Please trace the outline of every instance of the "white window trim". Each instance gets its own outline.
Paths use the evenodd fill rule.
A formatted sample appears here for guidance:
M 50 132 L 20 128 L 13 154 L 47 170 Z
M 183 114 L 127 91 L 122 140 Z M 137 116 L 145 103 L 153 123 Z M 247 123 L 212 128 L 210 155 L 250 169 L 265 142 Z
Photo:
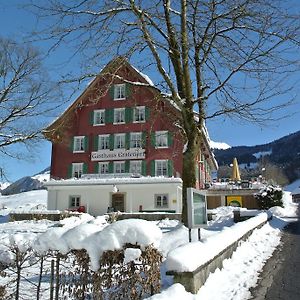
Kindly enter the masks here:
M 132 160 L 131 162 L 130 160 L 129 168 L 129 172 L 135 174 L 141 174 L 142 172 L 142 160 Z M 140 172 L 133 172 L 132 169 L 132 165 L 135 164 L 138 163 L 140 164 Z
M 98 143 L 97 147 L 98 151 L 105 151 L 110 150 L 110 144 L 109 146 L 110 142 L 109 139 L 110 135 L 108 134 L 100 134 L 102 135 L 98 135 Z M 101 137 L 109 138 L 108 139 L 108 148 L 102 149 L 100 146 Z
M 125 173 L 126 169 L 125 171 L 125 161 L 114 161 L 113 164 L 113 169 L 115 174 L 121 174 Z M 119 172 L 117 173 L 116 171 L 116 167 L 117 165 L 121 165 L 121 163 L 124 167 L 124 172 Z
M 168 176 L 168 160 L 155 160 L 155 176 Z M 165 162 L 166 164 L 166 174 L 158 174 L 157 171 L 158 171 L 157 164 L 162 162 Z
M 73 153 L 84 153 L 85 151 L 85 136 L 74 136 L 73 145 Z M 77 139 L 82 139 L 83 143 L 83 150 L 75 150 L 76 140 Z
M 114 92 L 113 90 L 114 96 L 114 100 L 118 101 L 119 100 L 125 100 L 126 98 L 126 86 L 123 82 L 123 84 L 115 84 L 114 87 Z M 120 98 L 116 98 L 116 89 L 120 87 L 124 86 L 122 87 L 124 87 L 124 93 L 125 97 Z
M 98 162 L 98 174 L 108 174 L 109 172 L 109 162 Z M 105 173 L 100 172 L 101 168 L 100 166 L 102 165 L 106 165 L 107 167 L 107 172 Z
M 138 149 L 142 148 L 143 143 L 142 142 L 142 132 L 131 132 L 130 135 L 130 149 Z M 132 142 L 131 144 L 132 140 L 132 135 L 135 134 L 139 134 L 140 136 L 140 147 L 132 147 Z
M 119 134 L 115 134 L 114 137 L 114 149 L 125 149 L 126 139 L 125 133 L 121 133 Z M 117 137 L 122 137 L 123 139 L 123 146 L 122 148 L 118 148 L 117 145 L 116 140 L 117 142 Z
M 105 109 L 97 109 L 99 110 L 94 110 L 93 119 L 93 126 L 104 126 L 105 124 Z M 104 115 L 104 123 L 101 123 L 99 124 L 95 122 L 96 118 L 96 113 L 103 113 Z
M 77 208 L 81 206 L 81 196 L 79 195 L 70 195 L 69 198 L 69 207 L 72 208 Z M 79 205 L 72 205 L 72 198 L 79 198 Z M 76 202 L 75 204 L 77 204 Z
M 83 167 L 84 163 L 72 163 L 72 177 L 76 177 L 75 174 L 75 167 L 79 167 L 81 170 L 81 175 L 77 177 L 80 178 L 83 173 Z
M 112 111 L 114 112 L 113 117 L 114 121 L 113 119 L 113 123 L 114 125 L 121 124 L 125 124 L 125 108 L 116 108 Z M 123 111 L 124 115 L 124 121 L 120 122 L 116 122 L 115 120 L 115 116 L 116 112 L 121 112 L 119 111 Z
M 156 131 L 155 134 L 155 148 L 160 149 L 165 148 L 169 148 L 168 143 L 168 131 Z M 166 135 L 166 145 L 164 146 L 158 146 L 157 143 L 157 139 L 156 141 L 157 135 Z
M 157 208 L 162 209 L 169 208 L 169 195 L 167 194 L 155 194 L 154 197 L 155 204 L 154 202 L 155 208 Z M 157 198 L 158 196 L 162 197 L 166 196 L 167 200 L 167 205 L 163 205 L 163 200 L 160 201 L 162 201 L 161 204 L 162 205 L 157 205 Z
M 134 114 L 133 117 L 133 123 L 145 123 L 146 121 L 146 110 L 145 106 L 138 106 L 134 108 L 133 113 Z M 144 120 L 135 120 L 135 117 L 136 109 L 144 109 Z

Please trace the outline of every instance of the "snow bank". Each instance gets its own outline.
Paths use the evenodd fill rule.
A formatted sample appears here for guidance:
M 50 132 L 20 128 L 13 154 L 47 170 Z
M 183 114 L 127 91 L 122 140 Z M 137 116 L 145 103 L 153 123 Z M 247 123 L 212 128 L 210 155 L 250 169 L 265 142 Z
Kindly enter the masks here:
M 223 250 L 230 245 L 240 238 L 246 233 L 250 230 L 254 228 L 267 220 L 269 216 L 268 213 L 262 213 L 246 221 L 238 223 L 231 227 L 225 227 L 219 234 L 209 237 L 201 242 L 195 242 L 184 245 L 177 248 L 170 252 L 166 260 L 166 264 L 167 270 L 171 271 L 184 272 L 191 272 L 195 270 L 200 266 L 211 260 Z
M 194 300 L 195 298 L 195 296 L 191 293 L 186 292 L 184 286 L 178 283 L 176 283 L 166 290 L 159 294 L 157 294 L 149 298 L 146 299 L 151 300 L 164 300 L 171 299 L 175 300 L 178 299 L 183 300 L 181 299 L 188 300 Z
M 95 233 L 90 236 L 84 240 L 85 248 L 90 256 L 91 262 L 91 268 L 96 271 L 99 267 L 99 259 L 104 251 L 111 250 L 116 250 L 120 249 L 127 243 L 140 245 L 143 248 L 152 244 L 154 247 L 158 248 L 162 237 L 162 233 L 160 229 L 154 224 L 145 220 L 137 219 L 129 219 L 116 222 L 104 228 L 101 232 Z

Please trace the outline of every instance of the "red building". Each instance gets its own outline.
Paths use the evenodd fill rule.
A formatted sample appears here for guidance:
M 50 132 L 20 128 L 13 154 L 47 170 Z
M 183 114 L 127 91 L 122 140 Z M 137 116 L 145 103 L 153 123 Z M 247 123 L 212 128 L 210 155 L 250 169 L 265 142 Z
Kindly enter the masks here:
M 98 177 L 121 176 L 135 177 L 142 176 L 148 176 L 181 177 L 182 169 L 182 155 L 184 147 L 184 140 L 179 129 L 176 125 L 179 115 L 178 109 L 167 101 L 158 89 L 154 87 L 150 80 L 138 71 L 122 58 L 117 58 L 109 63 L 89 85 L 86 89 L 63 114 L 44 130 L 44 134 L 52 143 L 51 177 L 58 180 L 76 177 L 80 178 L 84 174 L 98 174 Z M 198 181 L 197 188 L 203 188 L 206 183 L 211 181 L 210 172 L 218 167 L 210 149 L 208 137 L 204 134 L 208 138 L 202 143 L 195 166 Z

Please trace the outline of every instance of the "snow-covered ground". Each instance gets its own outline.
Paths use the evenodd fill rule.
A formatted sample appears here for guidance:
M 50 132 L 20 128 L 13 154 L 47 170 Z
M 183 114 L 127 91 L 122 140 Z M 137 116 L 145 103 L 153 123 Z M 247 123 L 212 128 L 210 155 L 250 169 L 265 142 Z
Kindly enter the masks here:
M 255 285 L 260 271 L 265 262 L 272 254 L 274 250 L 280 242 L 281 230 L 296 214 L 297 205 L 293 204 L 289 193 L 284 194 L 284 202 L 285 208 L 271 208 L 272 212 L 275 216 L 272 221 L 254 232 L 249 239 L 238 247 L 232 258 L 224 261 L 224 268 L 211 274 L 205 284 L 195 296 L 185 291 L 183 286 L 179 284 L 173 284 L 172 277 L 165 275 L 167 256 L 178 247 L 187 247 L 188 241 L 188 229 L 176 221 L 168 220 L 149 222 L 141 220 L 127 220 L 109 224 L 105 216 L 95 218 L 87 214 L 83 214 L 79 217 L 72 217 L 59 222 L 45 221 L 23 221 L 7 223 L 7 214 L 13 210 L 26 211 L 45 209 L 46 203 L 47 191 L 34 191 L 10 196 L 0 196 L 0 256 L 0 260 L 8 262 L 10 258 L 5 251 L 5 246 L 14 243 L 21 245 L 25 244 L 41 252 L 51 249 L 67 252 L 70 248 L 86 248 L 92 258 L 92 268 L 97 268 L 97 257 L 107 249 L 120 249 L 125 242 L 137 243 L 144 245 L 152 243 L 156 245 L 164 257 L 161 273 L 163 292 L 150 298 L 153 299 L 198 299 L 248 299 L 250 295 L 249 288 Z M 228 241 L 228 236 L 233 235 L 240 231 L 240 227 L 253 223 L 255 220 L 249 222 L 245 225 L 233 224 L 232 207 L 221 207 L 215 210 L 216 218 L 209 222 L 209 226 L 205 229 L 201 229 L 201 242 L 197 241 L 197 230 L 193 230 L 192 237 L 193 243 L 197 248 L 206 243 L 208 250 L 212 240 L 214 245 L 226 245 Z M 196 257 L 182 257 L 182 265 L 188 264 Z M 131 253 L 126 256 L 127 261 L 132 256 L 136 257 L 137 253 Z M 261 214 L 256 218 L 262 218 Z

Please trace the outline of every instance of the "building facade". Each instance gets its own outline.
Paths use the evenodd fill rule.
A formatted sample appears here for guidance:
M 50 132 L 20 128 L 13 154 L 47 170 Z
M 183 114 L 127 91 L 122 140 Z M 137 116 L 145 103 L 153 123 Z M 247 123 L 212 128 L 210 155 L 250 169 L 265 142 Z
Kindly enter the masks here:
M 121 191 L 116 191 L 103 196 L 104 207 L 112 207 L 116 210 L 130 211 L 147 207 L 147 210 L 173 210 L 178 211 L 178 200 L 170 199 L 170 192 L 161 194 L 157 191 L 152 190 L 153 186 L 147 180 L 141 181 L 145 191 L 150 187 L 149 192 L 153 195 L 151 205 L 135 204 L 134 196 L 130 198 L 130 204 L 125 205 L 125 198 L 135 179 L 143 177 L 158 178 L 175 178 L 180 179 L 182 171 L 182 155 L 184 147 L 184 139 L 176 123 L 180 115 L 178 109 L 168 101 L 146 76 L 142 74 L 122 58 L 117 58 L 109 63 L 76 100 L 62 115 L 45 129 L 44 134 L 52 143 L 51 174 L 52 181 L 48 184 L 49 196 L 48 207 L 52 209 L 76 208 L 83 205 L 80 193 L 90 187 L 85 182 L 98 181 L 97 189 L 107 190 L 106 180 L 114 178 L 109 185 L 117 178 L 127 178 L 128 189 L 124 189 L 123 197 Z M 216 163 L 210 149 L 208 140 L 204 140 L 199 150 L 198 158 L 195 164 L 195 171 L 197 175 L 197 188 L 204 188 L 206 182 L 210 182 L 210 172 L 216 168 Z M 62 206 L 53 204 L 53 193 L 59 193 L 64 185 L 64 192 L 61 197 L 56 196 L 56 203 L 66 203 Z M 75 183 L 68 185 L 66 179 L 73 180 L 77 178 L 77 187 L 81 192 L 73 193 Z M 101 213 L 96 208 L 91 211 Z M 160 201 L 165 203 L 159 206 Z M 161 182 L 161 187 L 166 183 Z M 176 205 L 172 206 L 171 201 Z

